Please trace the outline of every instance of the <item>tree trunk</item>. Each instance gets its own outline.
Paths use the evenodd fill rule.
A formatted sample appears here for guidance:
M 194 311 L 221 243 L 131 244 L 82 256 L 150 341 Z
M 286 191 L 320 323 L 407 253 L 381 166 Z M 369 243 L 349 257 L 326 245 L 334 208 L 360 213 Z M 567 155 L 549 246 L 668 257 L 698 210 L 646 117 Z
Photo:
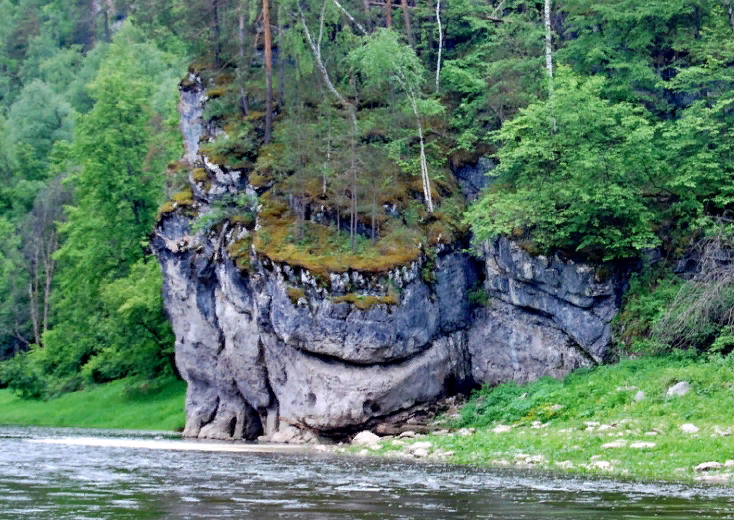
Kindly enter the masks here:
M 218 12 L 218 0 L 212 0 L 213 14 L 213 28 L 214 36 L 215 58 L 215 66 L 218 70 L 221 66 L 221 42 L 219 21 Z
M 109 16 L 108 7 L 106 3 L 104 3 L 102 8 L 103 10 L 104 23 L 104 27 L 105 41 L 110 44 L 111 41 L 111 33 L 109 23 Z
M 407 2 L 407 0 L 401 0 L 401 4 L 404 16 L 405 26 L 406 24 L 406 30 L 410 46 L 415 50 L 415 42 L 411 27 L 410 17 Z
M 727 0 L 726 3 L 729 16 L 730 23 L 732 27 L 732 30 L 734 30 L 734 10 L 732 2 L 732 0 Z
M 268 0 L 263 0 L 263 16 L 266 70 L 266 86 L 267 90 L 266 109 L 266 120 L 264 141 L 267 145 L 271 140 L 272 126 L 273 99 L 272 78 L 272 52 L 271 43 L 270 20 Z
M 40 345 L 39 323 L 38 316 L 38 312 L 35 297 L 34 282 L 29 282 L 28 287 L 30 309 L 32 321 L 33 330 L 34 338 L 36 345 Z
M 371 227 L 372 227 L 371 231 L 372 235 L 372 245 L 374 246 L 376 242 L 376 202 L 377 184 L 375 179 L 373 179 L 373 187 L 372 185 L 373 190 L 372 211 Z
M 284 48 L 285 50 L 284 39 L 284 26 L 283 22 L 284 16 L 284 10 L 281 4 L 278 7 L 278 23 L 279 67 L 279 81 L 278 106 L 281 110 L 285 105 L 285 55 Z
M 441 66 L 441 58 L 443 37 L 441 21 L 440 16 L 440 0 L 437 0 L 436 11 L 436 15 L 438 27 L 439 35 L 439 43 L 437 64 L 436 79 L 436 93 L 439 94 L 439 82 Z
M 356 159 L 356 151 L 355 147 L 356 143 L 356 125 L 353 125 L 352 129 L 351 146 L 351 172 L 352 176 L 351 213 L 351 224 L 350 228 L 352 243 L 352 249 L 353 253 L 356 253 L 356 248 L 357 242 L 356 238 L 357 230 L 357 182 Z
M 326 196 L 327 186 L 327 177 L 328 165 L 330 164 L 331 154 L 332 125 L 332 119 L 331 108 L 329 105 L 327 108 L 328 110 L 327 145 L 326 162 L 324 166 L 323 183 L 322 192 L 324 196 Z M 337 213 L 338 211 L 338 205 L 337 207 Z
M 544 13 L 544 19 L 546 35 L 545 40 L 546 65 L 548 76 L 549 99 L 551 100 L 551 107 L 553 107 L 553 100 L 554 94 L 553 83 L 552 46 L 552 39 L 550 13 L 551 7 L 551 0 L 545 0 Z M 556 130 L 556 119 L 552 114 L 551 116 L 553 130 L 554 134 Z
M 328 72 L 321 58 L 321 42 L 323 31 L 326 1 L 322 8 L 320 23 L 320 30 L 318 44 L 314 43 L 305 20 L 305 16 L 299 4 L 298 3 L 299 12 L 301 20 L 307 40 L 316 60 L 317 66 L 321 72 L 327 87 L 337 98 L 342 105 L 348 112 L 352 121 L 352 124 L 356 132 L 357 125 L 356 114 L 356 110 L 339 92 L 334 86 L 330 79 Z
M 44 253 L 44 270 L 45 278 L 44 301 L 43 324 L 42 333 L 48 330 L 49 326 L 49 316 L 51 300 L 52 286 L 52 281 L 56 262 L 52 256 L 58 247 L 58 237 L 55 232 L 54 232 L 50 241 L 50 245 Z
M 545 0 L 544 19 L 546 35 L 545 36 L 545 43 L 546 65 L 549 81 L 549 89 L 552 94 L 552 84 L 550 81 L 553 75 L 552 56 L 552 38 L 551 29 L 550 12 L 551 0 Z
M 424 139 L 422 131 L 422 126 L 417 106 L 415 95 L 411 88 L 408 91 L 412 106 L 416 119 L 419 134 L 420 144 L 420 160 L 421 172 L 424 195 L 426 202 L 426 206 L 429 213 L 433 212 L 432 196 L 426 158 L 425 157 Z
M 238 74 L 240 81 L 240 103 L 242 112 L 245 116 L 249 116 L 249 110 L 246 91 L 244 86 L 245 76 L 243 70 L 245 67 L 245 40 L 244 31 L 245 27 L 244 18 L 247 4 L 244 0 L 241 4 L 241 9 L 239 17 L 239 57 Z
M 354 18 L 339 2 L 338 0 L 333 0 L 333 2 L 347 17 L 351 22 L 357 26 L 360 31 L 364 34 L 366 34 L 365 28 L 358 22 Z M 367 0 L 365 0 L 365 6 L 368 10 Z
M 392 24 L 392 12 L 391 0 L 386 0 L 385 4 L 386 20 L 386 26 L 387 28 L 391 28 Z

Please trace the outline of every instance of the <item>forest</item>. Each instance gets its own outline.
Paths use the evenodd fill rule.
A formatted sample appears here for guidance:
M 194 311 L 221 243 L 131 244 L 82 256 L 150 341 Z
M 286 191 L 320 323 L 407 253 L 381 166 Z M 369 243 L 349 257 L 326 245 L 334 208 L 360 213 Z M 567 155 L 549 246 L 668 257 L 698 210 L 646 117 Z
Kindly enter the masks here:
M 0 384 L 27 398 L 45 398 L 125 377 L 150 381 L 175 375 L 173 334 L 163 309 L 160 268 L 150 246 L 156 221 L 175 211 L 194 211 L 189 177 L 202 187 L 212 186 L 205 170 L 187 168 L 179 126 L 178 97 L 198 80 L 207 87 L 205 119 L 225 131 L 201 147 L 217 168 L 248 171 L 251 194 L 218 199 L 216 212 L 196 216 L 195 231 L 207 232 L 225 221 L 253 229 L 255 207 L 261 206 L 256 237 L 229 250 L 242 269 L 247 269 L 246 248 L 321 274 L 346 267 L 373 272 L 432 254 L 427 244 L 468 248 L 494 235 L 510 235 L 530 254 L 558 253 L 611 269 L 635 270 L 617 325 L 620 351 L 641 352 L 683 347 L 728 353 L 734 346 L 734 272 L 731 267 L 734 149 L 734 12 L 731 0 L 544 0 L 319 0 L 0 0 L 0 190 Z M 463 196 L 454 173 L 463 167 L 490 160 L 489 185 L 471 201 Z M 701 264 L 697 275 L 685 281 L 674 268 L 691 257 Z M 422 277 L 432 277 L 429 257 Z

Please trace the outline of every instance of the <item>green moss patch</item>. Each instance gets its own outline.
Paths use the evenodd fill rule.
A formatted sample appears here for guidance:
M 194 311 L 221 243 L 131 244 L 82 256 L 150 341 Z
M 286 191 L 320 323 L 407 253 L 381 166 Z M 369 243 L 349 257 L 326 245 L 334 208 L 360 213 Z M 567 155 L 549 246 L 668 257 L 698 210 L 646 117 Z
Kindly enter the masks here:
M 364 295 L 357 293 L 350 293 L 343 296 L 332 298 L 332 303 L 349 303 L 362 310 L 366 310 L 376 305 L 397 305 L 399 302 L 397 296 L 393 294 L 389 294 L 384 296 L 368 295 Z
M 181 208 L 190 211 L 194 204 L 193 190 L 191 188 L 187 188 L 177 193 L 173 197 L 159 208 L 156 219 L 159 221 L 166 216 Z

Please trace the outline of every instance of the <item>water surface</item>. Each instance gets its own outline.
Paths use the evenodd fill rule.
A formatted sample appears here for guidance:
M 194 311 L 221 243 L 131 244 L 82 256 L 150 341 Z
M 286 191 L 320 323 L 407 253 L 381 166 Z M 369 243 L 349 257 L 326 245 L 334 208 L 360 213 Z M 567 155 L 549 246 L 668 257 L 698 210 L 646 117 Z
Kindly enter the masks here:
M 251 452 L 251 445 L 241 445 L 238 452 L 197 450 L 220 450 L 230 446 L 224 443 L 199 443 L 153 433 L 123 431 L 0 427 L 0 519 L 206 519 L 213 518 L 272 519 L 541 519 L 588 520 L 665 518 L 670 519 L 734 519 L 734 489 L 553 476 L 532 471 L 494 470 L 325 455 L 300 452 Z

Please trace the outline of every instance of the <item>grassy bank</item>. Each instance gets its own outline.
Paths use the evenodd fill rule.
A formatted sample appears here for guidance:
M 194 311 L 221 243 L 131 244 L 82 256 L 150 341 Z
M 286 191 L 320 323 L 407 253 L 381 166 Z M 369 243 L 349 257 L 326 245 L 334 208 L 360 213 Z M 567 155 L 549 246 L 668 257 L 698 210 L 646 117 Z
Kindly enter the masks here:
M 132 385 L 129 381 L 121 380 L 91 388 L 83 391 L 65 394 L 57 398 L 46 401 L 22 400 L 8 390 L 0 390 L 0 425 L 66 426 L 100 428 L 163 430 L 170 431 L 184 427 L 184 401 L 186 385 L 183 381 L 170 380 L 153 387 Z
M 520 467 L 532 466 L 588 474 L 676 480 L 705 480 L 723 483 L 728 482 L 734 467 L 724 467 L 707 471 L 695 471 L 695 467 L 703 462 L 716 461 L 724 464 L 734 456 L 734 355 L 724 358 L 695 359 L 683 357 L 656 357 L 624 361 L 618 364 L 572 374 L 565 381 L 543 380 L 527 385 L 506 384 L 477 392 L 462 410 L 460 419 L 455 417 L 447 422 L 450 426 L 466 428 L 462 431 L 382 442 L 376 453 L 405 456 L 415 451 L 415 442 L 430 443 L 427 456 L 460 463 Z M 682 381 L 688 382 L 691 388 L 685 396 L 666 396 L 670 386 Z M 688 434 L 680 428 L 690 423 L 699 430 Z

